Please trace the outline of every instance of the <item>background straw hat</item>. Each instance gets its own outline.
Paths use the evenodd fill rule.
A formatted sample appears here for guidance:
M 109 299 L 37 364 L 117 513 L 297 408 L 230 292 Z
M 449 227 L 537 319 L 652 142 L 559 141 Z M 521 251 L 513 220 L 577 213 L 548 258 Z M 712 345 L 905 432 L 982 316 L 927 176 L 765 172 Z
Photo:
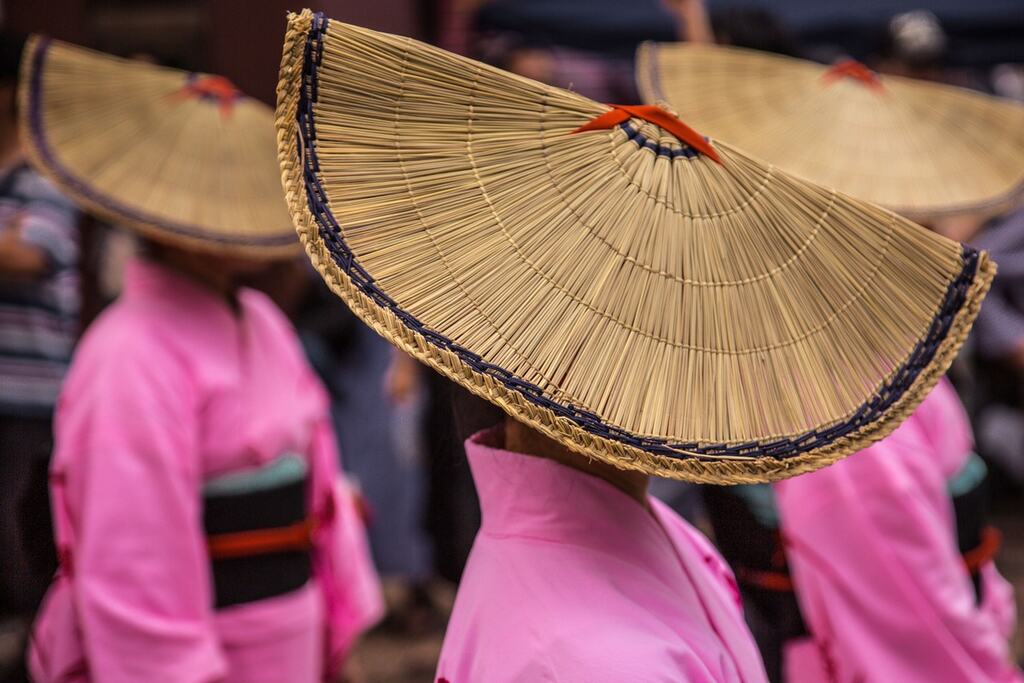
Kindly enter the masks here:
M 931 233 L 886 210 L 795 179 L 722 143 L 711 145 L 677 126 L 679 137 L 644 119 L 650 109 L 633 115 L 406 39 L 327 20 L 308 12 L 290 17 L 278 91 L 278 144 L 287 199 L 307 253 L 328 283 L 364 321 L 400 348 L 568 447 L 620 467 L 688 480 L 719 483 L 765 481 L 813 470 L 888 434 L 919 403 L 945 370 L 964 339 L 995 269 L 986 256 Z
M 23 56 L 19 100 L 22 136 L 31 163 L 87 209 L 112 222 L 140 231 L 150 238 L 196 249 L 267 257 L 297 251 L 298 245 L 281 191 L 275 152 L 273 116 L 270 108 L 237 92 L 226 79 L 121 59 L 36 35 L 28 42 Z
M 923 219 L 946 213 L 1004 209 L 1024 186 L 1024 106 L 959 88 L 875 73 L 856 62 L 844 62 L 829 68 L 802 60 L 743 49 L 707 45 L 647 43 L 639 48 L 636 79 L 645 102 L 666 102 L 687 122 L 712 136 L 738 146 L 754 156 L 804 178 L 887 207 L 907 216 Z

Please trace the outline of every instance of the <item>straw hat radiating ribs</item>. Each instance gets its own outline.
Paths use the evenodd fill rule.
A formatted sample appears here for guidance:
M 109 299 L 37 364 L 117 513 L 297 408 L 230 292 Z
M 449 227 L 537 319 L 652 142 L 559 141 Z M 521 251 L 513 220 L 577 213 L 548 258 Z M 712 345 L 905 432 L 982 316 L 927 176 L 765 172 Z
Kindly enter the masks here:
M 157 240 L 199 250 L 264 257 L 295 253 L 299 248 L 281 192 L 275 154 L 273 114 L 268 107 L 241 94 L 223 77 L 187 72 L 118 58 L 36 35 L 29 41 L 23 57 L 20 99 L 21 131 L 29 157 L 35 166 L 84 207 L 106 219 Z
M 617 466 L 687 480 L 720 483 L 769 481 L 819 468 L 888 434 L 925 397 L 962 344 L 995 269 L 985 255 L 940 237 L 890 212 L 790 176 L 716 140 L 708 141 L 670 114 L 653 107 L 611 107 L 406 39 L 336 22 L 308 12 L 290 16 L 278 90 L 278 145 L 284 185 L 297 230 L 316 268 L 356 314 L 392 343 L 569 448 Z

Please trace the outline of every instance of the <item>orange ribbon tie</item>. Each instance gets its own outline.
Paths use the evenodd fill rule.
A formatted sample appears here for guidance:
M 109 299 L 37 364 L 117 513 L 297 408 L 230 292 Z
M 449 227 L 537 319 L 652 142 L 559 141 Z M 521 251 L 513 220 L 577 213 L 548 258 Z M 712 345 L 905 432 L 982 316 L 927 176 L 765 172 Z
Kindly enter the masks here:
M 211 75 L 196 75 L 178 91 L 177 96 L 182 99 L 191 97 L 212 99 L 217 101 L 223 118 L 229 117 L 236 101 L 241 96 L 241 92 L 236 88 L 230 80 L 221 76 Z
M 645 120 L 669 132 L 682 142 L 718 163 L 722 163 L 716 151 L 704 137 L 667 111 L 653 105 L 608 105 L 613 108 L 576 129 L 572 133 L 611 129 L 633 118 Z
M 878 90 L 882 90 L 882 84 L 875 72 L 860 62 L 852 59 L 847 59 L 834 64 L 823 74 L 822 79 L 824 83 L 828 84 L 844 77 L 851 78 L 860 82 L 874 89 Z

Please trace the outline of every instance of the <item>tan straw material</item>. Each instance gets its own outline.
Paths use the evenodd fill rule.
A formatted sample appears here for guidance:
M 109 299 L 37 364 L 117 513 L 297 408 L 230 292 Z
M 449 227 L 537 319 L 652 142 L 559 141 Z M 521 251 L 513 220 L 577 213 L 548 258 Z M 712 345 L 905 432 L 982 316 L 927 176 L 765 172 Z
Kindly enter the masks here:
M 637 55 L 637 81 L 645 102 L 665 102 L 691 125 L 788 172 L 919 219 L 959 212 L 1002 210 L 1015 200 L 1024 185 L 1024 106 L 955 87 L 877 74 L 852 61 L 828 68 L 811 62 L 744 49 L 692 44 L 644 44 Z
M 20 96 L 21 130 L 30 161 L 85 208 L 114 223 L 140 231 L 151 238 L 195 249 L 263 257 L 297 252 L 299 248 L 282 195 L 275 152 L 273 114 L 269 107 L 240 94 L 225 79 L 129 61 L 38 36 L 29 41 L 23 57 Z
M 278 91 L 278 140 L 285 192 L 300 236 L 316 268 L 356 314 L 392 343 L 569 448 L 617 466 L 685 480 L 719 483 L 770 481 L 819 468 L 888 434 L 920 402 L 948 366 L 966 335 L 995 269 L 985 255 L 953 243 L 882 209 L 790 177 L 724 144 L 714 143 L 720 164 L 647 121 L 633 117 L 608 129 L 572 132 L 591 121 L 618 117 L 618 110 L 406 39 L 327 20 L 308 12 L 290 17 Z

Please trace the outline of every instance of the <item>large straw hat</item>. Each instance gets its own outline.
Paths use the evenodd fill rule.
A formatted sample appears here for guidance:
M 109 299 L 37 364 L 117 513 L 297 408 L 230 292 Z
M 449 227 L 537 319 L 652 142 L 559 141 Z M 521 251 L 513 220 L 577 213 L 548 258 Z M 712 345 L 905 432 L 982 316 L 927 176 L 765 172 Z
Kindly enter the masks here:
M 278 91 L 278 139 L 286 196 L 303 243 L 324 279 L 362 319 L 392 343 L 569 448 L 618 466 L 681 479 L 720 483 L 768 481 L 819 468 L 888 434 L 919 403 L 948 366 L 966 335 L 995 269 L 985 255 L 937 236 L 892 213 L 789 176 L 722 143 L 709 144 L 670 115 L 653 107 L 614 108 L 403 38 L 327 20 L 308 12 L 290 17 Z
M 298 245 L 281 191 L 275 152 L 273 116 L 269 107 L 242 95 L 224 78 L 191 73 L 118 58 L 38 36 L 29 40 L 23 57 L 20 99 L 21 130 L 30 161 L 74 199 L 103 218 L 141 232 L 151 238 L 196 249 L 266 257 L 297 251 Z
M 1024 186 L 1024 106 L 958 88 L 897 77 L 877 75 L 856 62 L 842 62 L 830 68 L 801 60 L 743 49 L 691 44 L 644 44 L 637 55 L 637 81 L 645 102 L 666 102 L 686 121 L 717 139 L 724 140 L 791 173 L 916 218 L 927 218 L 946 213 L 1005 208 Z

